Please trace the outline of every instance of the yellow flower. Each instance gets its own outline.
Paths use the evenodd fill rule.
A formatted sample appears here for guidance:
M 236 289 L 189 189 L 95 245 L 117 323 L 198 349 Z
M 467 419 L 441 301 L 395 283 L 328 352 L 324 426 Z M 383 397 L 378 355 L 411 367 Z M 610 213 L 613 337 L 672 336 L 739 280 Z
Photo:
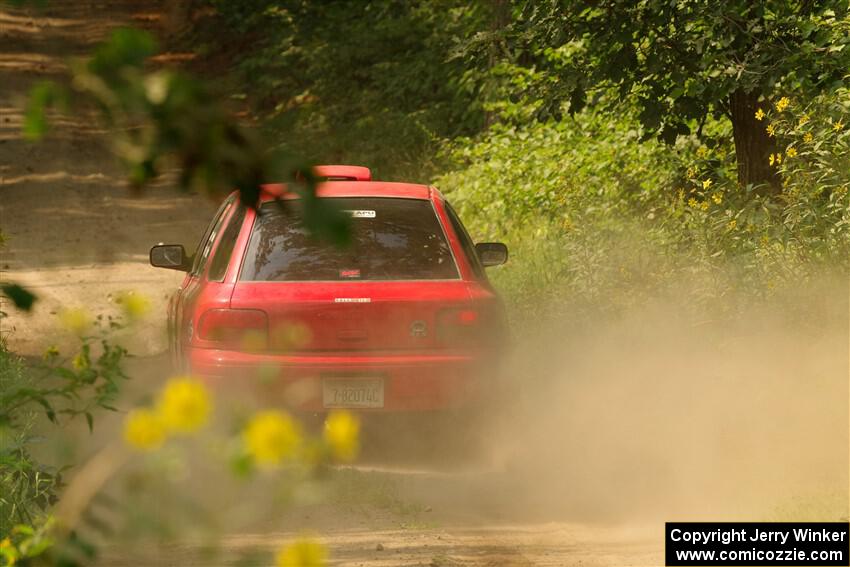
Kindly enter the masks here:
M 691 197 L 688 201 L 688 205 L 694 208 L 698 207 L 698 203 L 695 198 Z
M 301 539 L 281 549 L 276 556 L 276 567 L 325 567 L 327 559 L 327 550 L 322 544 L 308 539 Z
M 702 184 L 703 189 L 707 189 L 712 185 L 713 181 L 711 179 L 707 179 L 703 181 Z
M 709 202 L 707 201 L 705 201 L 700 204 L 700 209 L 704 211 L 707 211 L 709 207 Z
M 837 132 L 841 130 L 843 128 L 844 124 L 842 120 L 839 120 L 833 124 L 833 130 Z
M 777 153 L 775 159 L 776 160 L 776 164 L 779 165 L 782 163 L 782 154 L 778 152 Z
M 688 179 L 692 179 L 696 177 L 696 172 L 694 168 L 693 167 L 689 167 L 687 171 L 687 177 Z
M 146 451 L 158 449 L 166 439 L 166 431 L 159 415 L 149 409 L 141 408 L 130 412 L 125 419 L 124 426 L 124 439 L 128 444 L 137 449 Z
M 763 119 L 765 115 L 764 111 L 760 108 L 758 108 L 755 114 L 755 118 L 759 121 L 763 120 Z
M 301 434 L 299 425 L 291 416 L 284 412 L 275 410 L 271 410 L 256 413 L 243 431 L 242 438 L 248 452 L 259 465 L 272 466 L 279 464 L 282 460 L 293 457 L 301 443 Z
M 813 136 L 810 132 L 806 132 L 803 137 L 803 141 L 806 143 L 811 143 L 813 140 Z
M 810 116 L 807 114 L 803 114 L 805 115 L 801 116 L 798 122 L 798 127 L 801 127 L 806 124 L 810 121 Z
M 80 352 L 72 359 L 71 364 L 74 369 L 79 371 L 85 369 L 89 367 L 89 361 L 88 357 L 84 352 Z
M 89 329 L 92 324 L 92 319 L 89 313 L 85 309 L 79 308 L 71 308 L 63 311 L 60 315 L 60 320 L 64 327 L 75 334 L 82 335 Z
M 9 548 L 12 546 L 11 541 L 9 537 L 7 537 L 0 541 L 0 549 L 4 549 Z
M 703 158 L 708 154 L 708 150 L 705 146 L 701 146 L 697 149 L 696 153 L 698 157 Z
M 737 220 L 735 219 L 731 219 L 727 224 L 727 229 L 730 230 L 730 231 L 735 229 L 737 225 Z
M 301 322 L 296 321 L 284 323 L 273 330 L 272 336 L 275 343 L 285 350 L 296 350 L 305 346 L 312 340 L 312 333 L 309 327 Z
M 119 294 L 117 301 L 122 307 L 126 316 L 130 320 L 136 320 L 145 316 L 150 311 L 150 301 L 146 296 L 132 292 Z
M 351 461 L 355 459 L 359 451 L 359 436 L 360 424 L 358 419 L 350 412 L 342 410 L 332 412 L 326 417 L 323 438 L 330 449 L 333 457 L 340 461 Z
M 55 345 L 52 345 L 47 348 L 43 354 L 43 360 L 48 361 L 58 357 L 60 353 L 58 349 Z
M 777 111 L 781 112 L 785 110 L 790 104 L 790 100 L 786 97 L 783 97 L 777 102 L 776 107 Z
M 718 205 L 722 203 L 722 194 L 718 193 L 716 193 L 712 195 L 712 199 L 716 205 L 717 203 Z
M 797 152 L 796 148 L 792 147 L 789 147 L 786 151 L 786 158 L 792 158 L 797 156 Z
M 776 136 L 775 135 L 775 129 L 774 125 L 771 124 L 766 127 L 766 131 L 770 137 Z
M 157 406 L 157 410 L 162 421 L 167 430 L 172 432 L 189 433 L 196 431 L 206 424 L 211 410 L 211 402 L 209 393 L 203 384 L 190 377 L 179 377 L 170 379 L 160 394 Z

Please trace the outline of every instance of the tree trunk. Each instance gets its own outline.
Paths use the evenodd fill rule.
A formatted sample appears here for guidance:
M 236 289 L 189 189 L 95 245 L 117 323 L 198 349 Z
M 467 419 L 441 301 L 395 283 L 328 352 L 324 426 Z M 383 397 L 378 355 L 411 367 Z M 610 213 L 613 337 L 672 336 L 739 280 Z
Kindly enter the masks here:
M 511 20 L 511 5 L 509 0 L 491 0 L 490 30 L 493 35 L 490 42 L 489 49 L 489 69 L 493 69 L 499 61 L 501 55 L 499 41 L 495 36 L 509 25 Z M 492 83 L 493 77 L 488 78 L 489 84 L 485 86 L 487 98 L 491 101 L 495 96 L 495 85 Z M 488 128 L 496 121 L 496 115 L 491 111 L 485 111 L 485 127 Z
M 730 93 L 729 100 L 737 164 L 738 181 L 741 186 L 753 185 L 759 195 L 778 195 L 782 189 L 781 180 L 777 169 L 769 164 L 769 156 L 777 151 L 775 139 L 766 132 L 767 121 L 759 121 L 755 116 L 759 106 L 757 92 L 746 92 L 740 89 Z

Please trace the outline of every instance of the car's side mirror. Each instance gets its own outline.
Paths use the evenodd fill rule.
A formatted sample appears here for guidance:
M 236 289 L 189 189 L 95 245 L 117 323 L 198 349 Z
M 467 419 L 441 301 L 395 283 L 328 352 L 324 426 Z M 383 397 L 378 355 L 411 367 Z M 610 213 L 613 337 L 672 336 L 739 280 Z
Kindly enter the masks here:
M 502 243 L 489 242 L 491 243 L 481 243 L 475 244 L 475 248 L 481 262 L 484 267 L 488 267 L 500 265 L 506 263 L 508 259 L 508 249 L 506 245 Z
M 178 244 L 159 244 L 152 247 L 149 254 L 150 264 L 155 267 L 185 271 L 189 271 L 191 264 L 190 260 L 187 256 L 184 247 Z

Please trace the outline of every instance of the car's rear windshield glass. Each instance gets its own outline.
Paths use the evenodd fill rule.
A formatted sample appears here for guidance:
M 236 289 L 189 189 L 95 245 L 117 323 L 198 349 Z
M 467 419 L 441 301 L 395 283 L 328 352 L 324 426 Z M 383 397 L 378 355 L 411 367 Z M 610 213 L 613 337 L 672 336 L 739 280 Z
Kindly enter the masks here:
M 315 240 L 303 225 L 300 215 L 294 212 L 291 201 L 286 212 L 278 203 L 270 202 L 262 205 L 254 225 L 241 274 L 241 279 L 251 281 L 348 281 L 457 279 L 458 272 L 443 230 L 430 201 L 398 198 L 355 197 L 351 198 L 326 198 L 350 216 L 351 239 L 348 246 L 340 247 L 328 242 Z

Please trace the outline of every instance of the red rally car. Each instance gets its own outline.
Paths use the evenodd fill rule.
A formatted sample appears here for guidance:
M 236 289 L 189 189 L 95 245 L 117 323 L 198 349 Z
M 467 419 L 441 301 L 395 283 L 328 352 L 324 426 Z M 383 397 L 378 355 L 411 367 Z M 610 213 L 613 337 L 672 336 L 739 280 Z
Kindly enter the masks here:
M 150 251 L 151 265 L 188 272 L 169 306 L 169 331 L 172 354 L 179 367 L 218 385 L 239 388 L 262 382 L 268 401 L 296 410 L 319 413 L 335 407 L 377 412 L 402 412 L 455 409 L 477 404 L 492 394 L 506 334 L 503 308 L 483 269 L 507 261 L 507 247 L 499 243 L 473 243 L 454 210 L 436 188 L 424 185 L 373 181 L 368 168 L 355 166 L 317 166 L 313 172 L 320 181 L 315 193 L 350 216 L 350 245 L 342 247 L 312 238 L 297 214 L 288 213 L 279 200 L 298 206 L 298 197 L 283 185 L 264 185 L 257 210 L 241 205 L 236 192 L 224 201 L 205 232 L 194 255 L 188 257 L 182 245 L 156 245 Z

